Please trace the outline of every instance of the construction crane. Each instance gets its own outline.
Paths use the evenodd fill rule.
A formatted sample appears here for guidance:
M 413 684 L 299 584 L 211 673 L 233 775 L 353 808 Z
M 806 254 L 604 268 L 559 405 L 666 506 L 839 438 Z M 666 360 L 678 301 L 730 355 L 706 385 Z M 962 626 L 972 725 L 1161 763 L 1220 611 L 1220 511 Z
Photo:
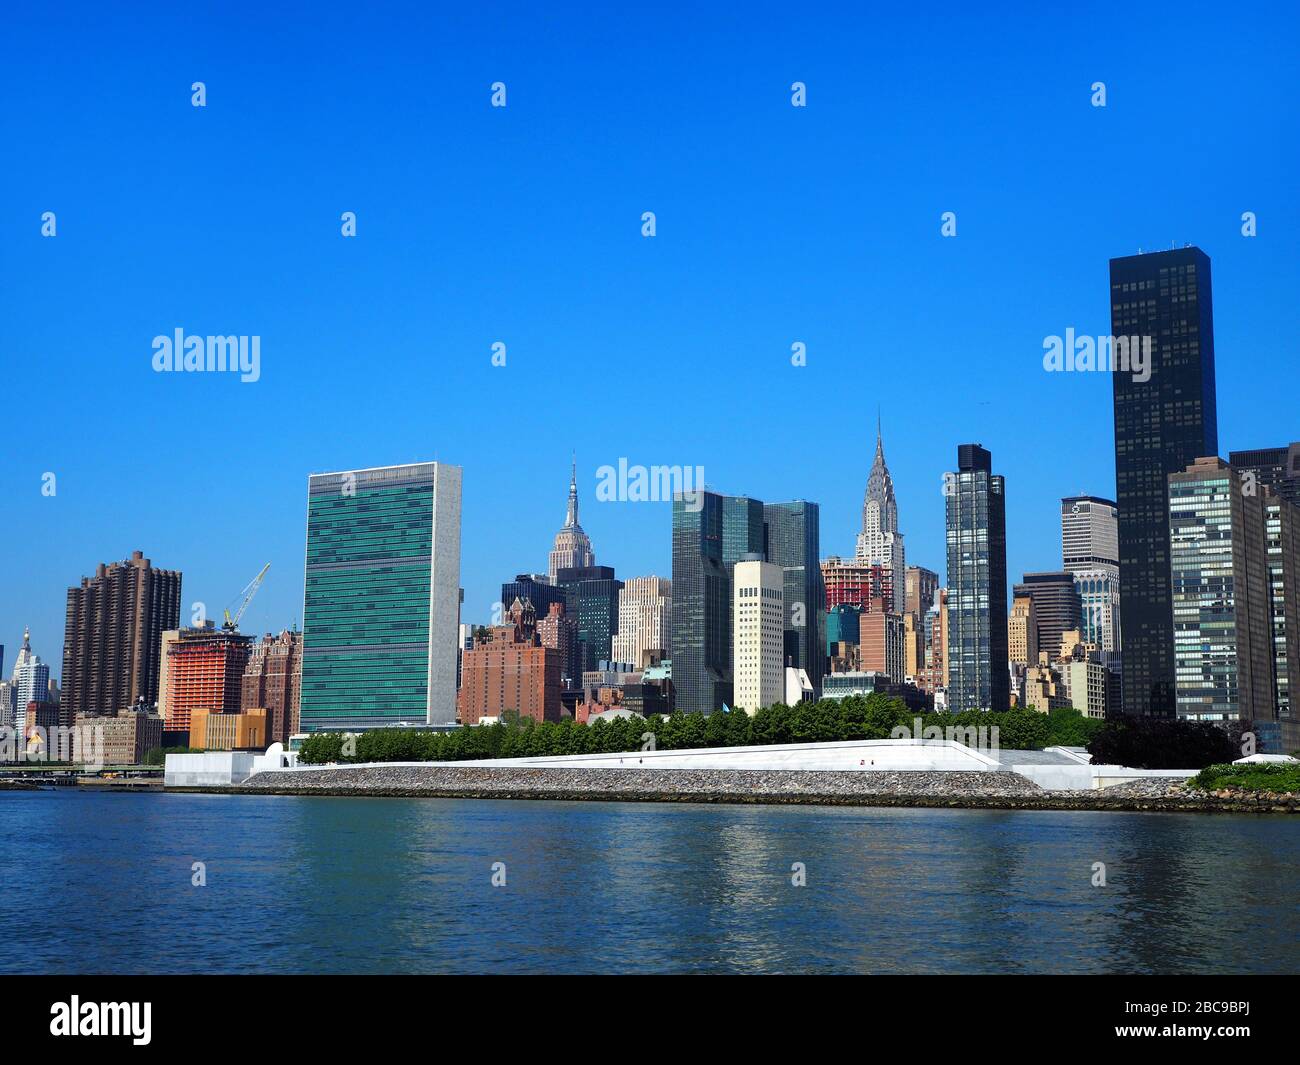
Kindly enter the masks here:
M 222 628 L 227 631 L 237 631 L 239 621 L 261 584 L 270 566 L 269 561 L 251 582 L 241 591 L 242 601 L 233 617 L 228 607 L 224 612 L 224 620 Z

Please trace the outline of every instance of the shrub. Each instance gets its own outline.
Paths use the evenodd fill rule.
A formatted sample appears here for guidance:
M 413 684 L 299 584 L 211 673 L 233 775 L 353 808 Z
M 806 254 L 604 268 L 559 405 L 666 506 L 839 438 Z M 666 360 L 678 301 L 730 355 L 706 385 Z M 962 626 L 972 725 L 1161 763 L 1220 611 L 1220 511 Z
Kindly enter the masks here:
M 1243 765 L 1217 764 L 1207 767 L 1189 781 L 1191 786 L 1209 790 L 1220 788 L 1237 788 L 1245 790 L 1281 793 L 1300 793 L 1300 765 L 1288 763 L 1249 763 Z

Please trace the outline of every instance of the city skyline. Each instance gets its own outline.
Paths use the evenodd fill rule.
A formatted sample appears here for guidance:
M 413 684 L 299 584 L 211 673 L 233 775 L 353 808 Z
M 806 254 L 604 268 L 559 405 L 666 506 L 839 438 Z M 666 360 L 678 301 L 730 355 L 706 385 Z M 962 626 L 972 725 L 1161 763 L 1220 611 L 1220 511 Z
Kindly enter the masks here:
M 294 615 L 288 619 L 269 616 L 271 608 L 250 605 L 249 615 L 254 619 L 254 623 L 244 623 L 240 630 L 251 635 L 273 634 L 290 627 L 302 628 L 302 598 L 303 588 L 301 559 L 294 565 L 289 558 L 289 565 L 281 566 L 282 570 L 288 570 L 287 579 L 295 583 L 298 590 Z M 533 561 L 533 556 L 546 556 L 547 552 L 543 543 L 543 550 L 530 549 L 526 546 L 521 548 L 511 561 L 499 563 L 486 582 L 503 588 L 512 579 L 506 574 L 520 563 Z M 660 551 L 651 553 L 667 555 L 662 562 L 635 570 L 639 577 L 659 576 L 667 579 L 672 575 L 670 530 L 665 529 L 664 544 Z M 493 623 L 494 611 L 508 610 L 511 605 L 498 597 L 484 603 L 477 614 L 462 613 L 462 622 L 473 625 Z M 182 616 L 188 616 L 192 605 L 201 603 L 205 612 L 215 612 L 219 614 L 223 606 L 227 605 L 224 601 L 192 597 L 189 592 L 190 586 L 187 580 L 182 607 Z M 1015 582 L 1016 567 L 1009 561 L 1015 556 L 1012 549 L 1016 538 L 1016 531 L 1008 516 L 1007 549 L 1009 582 L 1008 587 L 1008 610 L 1015 593 L 1012 586 Z M 943 553 L 936 559 L 912 560 L 909 556 L 908 566 L 917 565 L 936 570 L 940 576 L 940 585 L 945 581 Z M 829 536 L 822 536 L 833 544 L 843 541 L 851 544 L 861 536 L 855 534 L 850 530 L 833 530 Z M 39 608 L 24 612 L 21 608 L 6 609 L 0 603 L 0 614 L 14 617 L 39 616 L 46 611 Z M 635 513 L 648 514 L 644 507 L 657 507 L 667 514 L 668 521 L 671 522 L 671 504 L 664 502 L 640 502 Z M 46 660 L 50 665 L 52 677 L 62 682 L 62 672 L 60 667 L 62 656 L 51 651 Z M 1043 502 L 1048 510 L 1049 516 L 1053 516 L 1052 504 L 1059 506 L 1062 497 L 1049 491 L 1044 493 Z M 135 548 L 124 552 L 121 558 L 114 558 L 111 552 L 101 552 L 105 563 L 128 561 L 133 553 L 143 549 Z M 62 596 L 76 585 L 70 583 L 59 589 L 58 617 L 63 618 L 65 603 Z M 629 568 L 619 559 L 615 558 L 613 568 L 619 573 L 629 577 L 636 567 Z M 1048 553 L 1043 569 L 1059 567 L 1059 561 L 1053 563 L 1050 553 L 1053 545 L 1045 545 Z M 918 527 L 918 539 L 924 540 L 933 538 L 934 530 Z M 1257 434 L 1244 436 L 1240 442 L 1251 447 L 1258 446 Z M 938 513 L 940 540 L 942 536 L 943 499 L 939 492 Z M 178 562 L 174 561 L 165 567 L 187 573 L 186 565 L 183 559 Z M 57 634 L 43 642 L 44 646 L 63 646 Z M 822 559 L 833 557 L 836 553 L 823 545 L 820 553 Z M 1058 526 L 1055 548 L 1058 561 L 1060 556 L 1060 535 Z M 598 480 L 592 480 L 590 496 L 595 497 Z M 30 633 L 31 622 L 23 622 L 21 627 L 24 633 Z M 544 576 L 547 567 L 544 563 L 535 571 Z M 629 502 L 611 504 L 615 506 L 632 506 Z M 581 497 L 583 490 L 580 482 L 577 487 L 577 493 Z M 1218 452 L 1226 454 L 1228 449 L 1221 445 Z M 844 557 L 852 559 L 853 555 L 851 549 Z M 809 499 L 808 502 L 821 506 L 818 501 Z M 238 595 L 230 600 L 232 604 L 238 601 Z M 1011 514 L 1011 499 L 1008 503 L 1008 513 Z M 273 601 L 285 596 L 270 596 Z M 412 463 L 393 463 L 392 465 L 408 465 Z M 82 567 L 89 572 L 93 565 Z M 861 503 L 857 508 L 860 521 Z M 140 539 L 147 539 L 147 534 L 141 534 Z M 21 636 L 14 643 L 22 643 Z M 1035 572 L 1030 570 L 1021 570 L 1025 573 Z M 805 497 L 795 496 L 801 501 Z M 468 590 L 465 598 L 469 602 Z M 910 526 L 906 531 L 911 534 Z M 146 556 L 150 553 L 144 549 Z M 710 483 L 709 489 L 714 490 Z
M 16 648 L 26 625 L 46 661 L 60 669 L 65 591 L 97 564 L 138 551 L 185 574 L 184 598 L 218 614 L 269 558 L 273 569 L 242 625 L 251 634 L 303 624 L 301 480 L 312 471 L 442 460 L 465 468 L 464 620 L 486 623 L 503 581 L 545 569 L 572 451 L 577 449 L 584 529 L 620 576 L 671 574 L 670 505 L 598 503 L 595 470 L 616 463 L 700 465 L 718 492 L 820 504 L 823 556 L 852 557 L 878 402 L 871 396 L 846 430 L 830 400 L 867 368 L 894 403 L 880 403 L 909 562 L 943 570 L 942 475 L 958 442 L 980 441 L 1008 480 L 1008 574 L 1058 567 L 1058 499 L 1077 493 L 1116 497 L 1108 375 L 1043 373 L 1043 336 L 1109 332 L 1106 265 L 1114 257 L 1194 243 L 1214 260 L 1220 454 L 1297 437 L 1286 425 L 1259 425 L 1260 383 L 1294 381 L 1289 338 L 1299 266 L 1281 235 L 1295 228 L 1297 211 L 1283 177 L 1296 169 L 1285 101 L 1266 72 L 1288 37 L 1262 21 L 1248 47 L 1225 14 L 1186 28 L 1157 12 L 1133 14 L 1134 39 L 1116 42 L 1105 21 L 1077 26 L 1050 51 L 1021 50 L 1014 71 L 985 61 L 1031 34 L 955 14 L 950 26 L 972 49 L 908 48 L 851 63 L 862 34 L 918 39 L 929 31 L 920 15 L 846 13 L 839 22 L 763 44 L 736 40 L 721 17 L 634 19 L 597 49 L 578 34 L 564 72 L 536 52 L 534 40 L 570 23 L 520 14 L 504 29 L 483 13 L 423 38 L 384 42 L 400 60 L 382 63 L 363 47 L 350 68 L 312 64 L 322 90 L 340 98 L 439 98 L 435 136 L 367 106 L 344 154 L 311 146 L 336 142 L 335 111 L 316 113 L 296 67 L 218 37 L 177 54 L 172 23 L 100 33 L 72 26 L 55 55 L 13 54 L 0 81 L 45 87 L 13 120 L 16 165 L 0 177 L 10 208 L 0 218 L 9 298 L 0 338 L 27 391 L 76 428 L 33 428 L 30 405 L 4 425 L 2 545 L 22 562 L 0 581 L 0 644 Z M 1217 75 L 1180 86 L 1180 105 L 1197 115 L 1196 137 L 1238 146 L 1201 162 L 1198 181 L 1176 187 L 1143 168 L 1108 183 L 1077 160 L 1187 153 L 1187 128 L 1148 121 L 1173 96 L 1170 81 L 1143 61 L 1142 26 Z M 503 463 L 486 452 L 511 395 L 559 396 L 578 407 L 606 404 L 625 381 L 647 398 L 612 442 L 553 427 Z M 261 336 L 260 380 L 152 372 L 150 340 L 176 329 Z M 137 64 L 108 105 L 85 106 L 77 86 L 109 72 L 113 50 L 164 55 L 162 64 Z M 767 410 L 780 402 L 783 424 L 769 433 L 732 432 L 735 410 Z M 252 146 L 260 160 L 257 179 L 234 179 L 210 162 Z M 294 61 L 327 47 L 325 23 L 295 28 Z M 1024 416 L 1030 398 L 1068 415 L 1055 426 Z M 102 401 L 107 378 L 133 398 L 132 416 Z M 489 85 L 499 77 L 511 88 L 506 110 L 489 107 Z M 203 77 L 209 106 L 190 107 L 189 86 Z M 1095 79 L 1110 87 L 1105 109 L 1088 103 Z M 357 212 L 358 237 L 340 236 L 339 216 Z M 793 81 L 808 85 L 808 107 L 789 106 Z M 165 176 L 141 167 L 168 144 Z M 383 31 L 362 19 L 355 40 L 372 44 Z M 40 216 L 55 211 L 59 235 L 40 237 Z M 984 130 L 1015 127 L 1015 151 Z M 957 214 L 957 236 L 940 236 L 941 214 Z M 645 210 L 656 212 L 657 236 L 639 235 Z M 420 81 L 431 59 L 440 65 L 437 90 Z M 1240 233 L 1245 211 L 1259 216 L 1258 237 Z M 807 345 L 807 366 L 790 365 L 794 343 Z M 490 364 L 496 342 L 509 349 L 505 367 Z
M 61 0 L 6 6 L 0 43 L 5 159 L 0 181 L 0 552 L 0 909 L 29 918 L 0 959 L 16 991 L 13 1045 L 187 1049 L 209 1028 L 233 1048 L 374 1042 L 320 1012 L 320 988 L 377 989 L 383 1018 L 424 1020 L 429 994 L 464 976 L 861 975 L 902 1015 L 905 975 L 936 977 L 996 1012 L 995 974 L 1034 989 L 1021 1041 L 1060 1033 L 1041 975 L 1093 976 L 1072 1003 L 1085 1046 L 1268 1048 L 1288 1028 L 1280 981 L 1300 960 L 1300 429 L 1299 68 L 1296 4 L 882 5 L 381 4 L 113 6 Z M 276 1000 L 233 1028 L 199 1020 L 197 992 L 262 975 Z

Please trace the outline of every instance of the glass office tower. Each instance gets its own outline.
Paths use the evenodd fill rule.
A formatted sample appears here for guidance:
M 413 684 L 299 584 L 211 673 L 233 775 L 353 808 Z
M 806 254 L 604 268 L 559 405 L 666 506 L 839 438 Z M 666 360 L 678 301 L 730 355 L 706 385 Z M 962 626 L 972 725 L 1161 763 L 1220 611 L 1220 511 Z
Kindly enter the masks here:
M 1206 457 L 1169 477 L 1169 512 L 1177 716 L 1197 721 L 1270 720 L 1274 718 L 1274 653 L 1263 492 L 1245 492 L 1240 475 L 1218 457 Z
M 459 592 L 461 468 L 439 463 L 419 464 L 319 474 L 309 476 L 300 726 L 305 732 L 361 729 L 400 724 L 455 725 Z
M 1174 716 L 1175 688 L 1167 477 L 1218 451 L 1210 258 L 1197 248 L 1189 247 L 1110 260 L 1112 335 L 1151 340 L 1149 375 L 1118 370 L 1112 373 L 1119 538 L 1122 700 L 1125 715 Z
M 583 672 L 597 670 L 599 661 L 610 661 L 613 635 L 619 630 L 619 595 L 624 583 L 616 578 L 614 568 L 605 566 L 570 567 L 557 569 L 557 585 L 566 593 L 566 612 L 577 621 L 582 660 L 581 667 Z
M 826 595 L 820 564 L 819 527 L 819 505 L 806 500 L 765 505 L 764 512 L 766 525 L 767 561 L 783 568 L 785 625 L 784 665 L 805 669 L 813 689 L 814 698 L 820 698 L 826 663 Z
M 946 518 L 949 709 L 953 712 L 1008 709 L 1010 698 L 1007 609 L 1005 507 L 1005 484 L 1002 476 L 991 474 L 991 454 L 979 444 L 963 444 L 958 447 L 958 470 L 945 476 Z
M 701 490 L 689 499 L 673 499 L 673 526 L 672 675 L 678 710 L 710 713 L 732 704 L 733 692 L 731 601 L 734 565 L 747 555 L 765 556 L 766 527 L 762 502 L 744 497 L 731 497 Z

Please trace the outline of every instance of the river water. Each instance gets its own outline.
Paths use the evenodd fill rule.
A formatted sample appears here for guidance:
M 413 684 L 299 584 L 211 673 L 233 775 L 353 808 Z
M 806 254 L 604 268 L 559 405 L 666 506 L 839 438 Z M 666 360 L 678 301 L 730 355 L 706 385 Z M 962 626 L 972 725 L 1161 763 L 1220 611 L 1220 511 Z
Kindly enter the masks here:
M 12 933 L 0 940 L 0 972 L 678 973 L 683 972 L 832 973 L 1201 973 L 1293 971 L 1300 934 L 1300 818 L 1271 816 L 457 800 L 89 793 L 59 790 L 0 794 L 0 906 Z

